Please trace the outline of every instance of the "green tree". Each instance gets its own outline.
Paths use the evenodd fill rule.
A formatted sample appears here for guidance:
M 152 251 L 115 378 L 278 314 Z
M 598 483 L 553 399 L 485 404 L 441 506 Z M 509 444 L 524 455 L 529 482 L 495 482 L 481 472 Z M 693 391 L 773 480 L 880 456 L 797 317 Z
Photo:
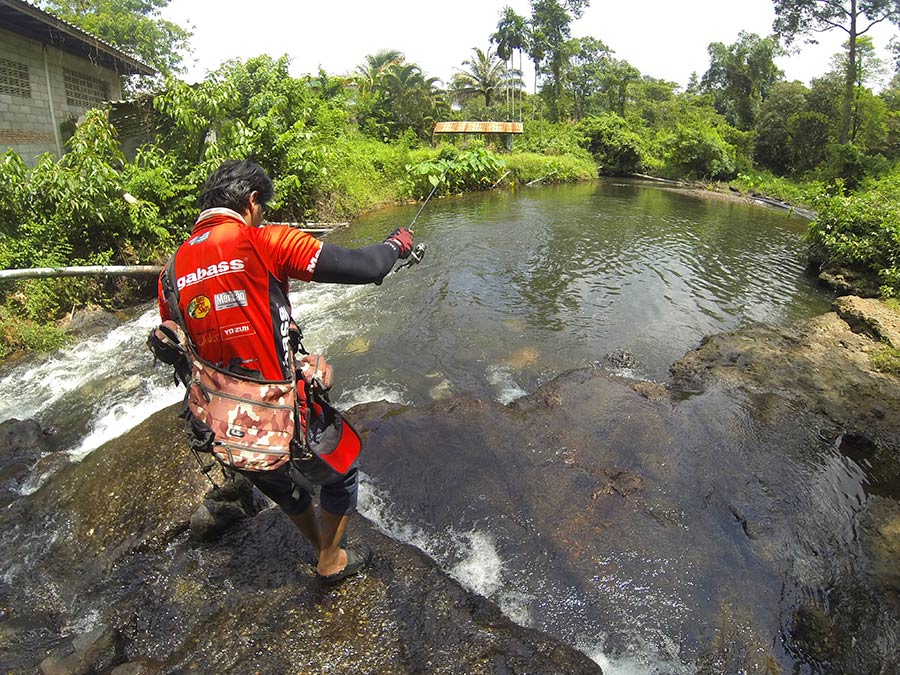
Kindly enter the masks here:
M 404 63 L 388 68 L 379 79 L 374 90 L 379 96 L 379 102 L 376 107 L 376 111 L 382 123 L 392 137 L 398 137 L 406 130 L 411 130 L 422 140 L 429 140 L 438 114 L 443 114 L 448 107 L 441 91 L 437 86 L 438 78 L 427 78 L 417 64 Z
M 490 42 L 497 45 L 497 55 L 508 63 L 508 69 L 511 73 L 517 71 L 517 75 L 521 78 L 522 70 L 522 53 L 527 47 L 529 36 L 529 31 L 527 20 L 507 5 L 503 10 L 495 32 L 490 36 Z M 512 117 L 515 117 L 515 89 L 507 89 L 508 101 Z M 519 67 L 515 67 L 514 57 L 518 53 L 519 58 Z M 521 102 L 519 109 L 521 118 Z
M 608 83 L 606 76 L 612 52 L 603 42 L 591 37 L 574 39 L 572 63 L 567 75 L 567 87 L 572 95 L 574 119 L 579 120 L 591 114 L 596 114 L 608 109 L 603 99 L 603 95 Z
M 508 70 L 504 61 L 495 56 L 491 48 L 486 51 L 473 47 L 474 56 L 462 62 L 466 69 L 457 71 L 452 78 L 450 93 L 457 100 L 462 103 L 469 101 L 474 97 L 483 97 L 485 107 L 490 108 L 498 96 L 504 96 L 509 90 L 521 85 L 520 81 L 516 75 Z
M 577 129 L 584 139 L 582 145 L 591 153 L 598 165 L 601 173 L 613 175 L 620 175 L 643 170 L 646 157 L 645 144 L 639 133 L 632 130 L 624 119 L 613 113 L 607 113 L 586 118 L 577 125 Z
M 846 33 L 848 45 L 846 67 L 844 74 L 841 115 L 840 143 L 847 143 L 850 137 L 853 99 L 857 78 L 858 40 L 874 26 L 885 21 L 896 23 L 900 20 L 900 0 L 774 0 L 776 18 L 772 29 L 789 44 L 798 37 L 837 29 Z
M 793 140 L 788 122 L 791 117 L 806 110 L 806 99 L 809 89 L 799 81 L 788 82 L 782 81 L 773 85 L 768 96 L 761 104 L 756 124 L 756 140 L 754 152 L 754 159 L 759 165 L 780 175 L 786 175 L 793 170 Z
M 772 39 L 741 31 L 736 42 L 728 46 L 720 42 L 712 43 L 708 47 L 710 66 L 700 81 L 700 89 L 715 94 L 715 108 L 733 125 L 742 130 L 753 129 L 760 105 L 772 87 L 783 75 L 774 62 L 774 57 L 780 52 L 777 43 Z
M 366 55 L 364 62 L 357 66 L 355 73 L 358 84 L 363 91 L 367 91 L 372 89 L 380 78 L 391 68 L 399 65 L 405 62 L 405 56 L 401 51 L 393 49 L 382 49 L 374 54 Z
M 865 86 L 868 81 L 879 81 L 886 72 L 886 63 L 878 57 L 874 42 L 870 36 L 860 36 L 857 41 L 857 53 L 853 100 L 851 110 L 851 122 L 849 136 L 849 142 L 855 142 L 857 138 L 861 127 L 867 126 L 871 132 L 872 126 L 868 120 L 864 119 L 866 110 L 872 111 L 872 105 L 865 105 L 863 101 L 870 101 L 871 93 Z M 832 66 L 835 72 L 840 73 L 847 72 L 849 57 L 849 42 L 844 42 L 843 50 L 832 57 Z
M 634 83 L 640 81 L 641 75 L 639 70 L 624 60 L 608 59 L 605 63 L 602 77 L 603 87 L 607 95 L 608 109 L 624 117 L 626 113 L 626 106 L 630 86 Z
M 589 0 L 531 0 L 532 15 L 531 20 L 532 41 L 529 50 L 536 67 L 536 75 L 539 70 L 549 76 L 549 81 L 543 92 L 548 102 L 549 112 L 551 121 L 560 121 L 562 117 L 563 73 L 572 53 L 571 34 L 571 24 L 574 19 L 580 18 L 589 4 Z
M 170 0 L 43 0 L 39 3 L 42 8 L 123 50 L 134 55 L 166 76 L 181 72 L 185 54 L 189 51 L 190 31 L 174 23 L 161 18 L 161 9 L 169 5 Z

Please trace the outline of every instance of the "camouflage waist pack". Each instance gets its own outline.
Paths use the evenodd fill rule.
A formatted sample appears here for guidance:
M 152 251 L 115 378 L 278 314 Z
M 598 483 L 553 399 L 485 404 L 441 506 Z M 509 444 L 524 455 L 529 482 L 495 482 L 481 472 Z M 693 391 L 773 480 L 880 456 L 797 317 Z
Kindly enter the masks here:
M 295 433 L 295 417 L 297 401 L 297 392 L 293 381 L 275 382 L 256 382 L 238 377 L 193 357 L 191 377 L 188 388 L 188 407 L 195 423 L 207 427 L 211 441 L 209 449 L 221 463 L 237 468 L 251 470 L 273 470 L 288 462 L 291 456 L 291 443 Z

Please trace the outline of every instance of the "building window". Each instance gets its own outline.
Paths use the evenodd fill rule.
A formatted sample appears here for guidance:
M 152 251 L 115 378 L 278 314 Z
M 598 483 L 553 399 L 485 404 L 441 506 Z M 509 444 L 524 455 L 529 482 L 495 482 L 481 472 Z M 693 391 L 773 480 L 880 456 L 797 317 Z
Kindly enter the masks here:
M 31 91 L 28 66 L 11 60 L 0 58 L 0 94 L 4 94 L 26 98 L 31 98 Z
M 84 108 L 91 108 L 109 100 L 109 84 L 103 80 L 68 69 L 64 67 L 64 83 L 67 104 Z

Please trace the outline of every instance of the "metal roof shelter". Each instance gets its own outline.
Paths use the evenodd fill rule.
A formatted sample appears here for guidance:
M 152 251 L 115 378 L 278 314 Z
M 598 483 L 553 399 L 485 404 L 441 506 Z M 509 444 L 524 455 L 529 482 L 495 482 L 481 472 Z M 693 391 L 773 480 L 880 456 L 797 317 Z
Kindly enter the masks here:
M 63 20 L 52 15 L 24 0 L 0 0 L 0 28 L 60 49 L 85 59 L 123 75 L 157 75 L 156 70 L 100 39 Z
M 517 122 L 473 121 L 453 121 L 449 122 L 439 122 L 435 124 L 434 133 L 488 133 L 519 134 L 523 133 L 523 122 Z

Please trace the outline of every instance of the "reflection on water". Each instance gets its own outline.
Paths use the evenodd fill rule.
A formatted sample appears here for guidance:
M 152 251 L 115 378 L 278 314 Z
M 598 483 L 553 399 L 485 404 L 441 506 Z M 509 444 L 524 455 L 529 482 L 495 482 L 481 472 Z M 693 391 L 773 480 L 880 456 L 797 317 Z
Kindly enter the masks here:
M 671 363 L 698 344 L 703 335 L 733 329 L 754 321 L 782 323 L 828 311 L 830 297 L 815 287 L 804 271 L 804 220 L 759 207 L 703 199 L 637 183 L 601 183 L 452 198 L 430 203 L 417 223 L 416 238 L 430 247 L 420 266 L 397 273 L 378 288 L 366 289 L 358 303 L 342 308 L 341 321 L 347 331 L 327 347 L 345 376 L 340 388 L 353 390 L 357 377 L 370 379 L 376 370 L 404 389 L 410 401 L 430 400 L 423 374 L 439 371 L 453 386 L 453 393 L 502 400 L 510 390 L 531 391 L 558 372 L 596 362 L 616 348 L 635 353 L 639 376 L 665 381 Z M 362 220 L 350 230 L 332 234 L 333 241 L 350 245 L 365 243 L 413 217 L 414 207 L 384 210 Z M 303 313 L 299 316 L 312 340 L 334 317 Z M 358 349 L 358 335 L 365 334 L 367 349 L 362 355 Z M 299 298 L 314 291 L 298 285 Z M 498 378 L 495 368 L 505 368 L 505 376 Z

